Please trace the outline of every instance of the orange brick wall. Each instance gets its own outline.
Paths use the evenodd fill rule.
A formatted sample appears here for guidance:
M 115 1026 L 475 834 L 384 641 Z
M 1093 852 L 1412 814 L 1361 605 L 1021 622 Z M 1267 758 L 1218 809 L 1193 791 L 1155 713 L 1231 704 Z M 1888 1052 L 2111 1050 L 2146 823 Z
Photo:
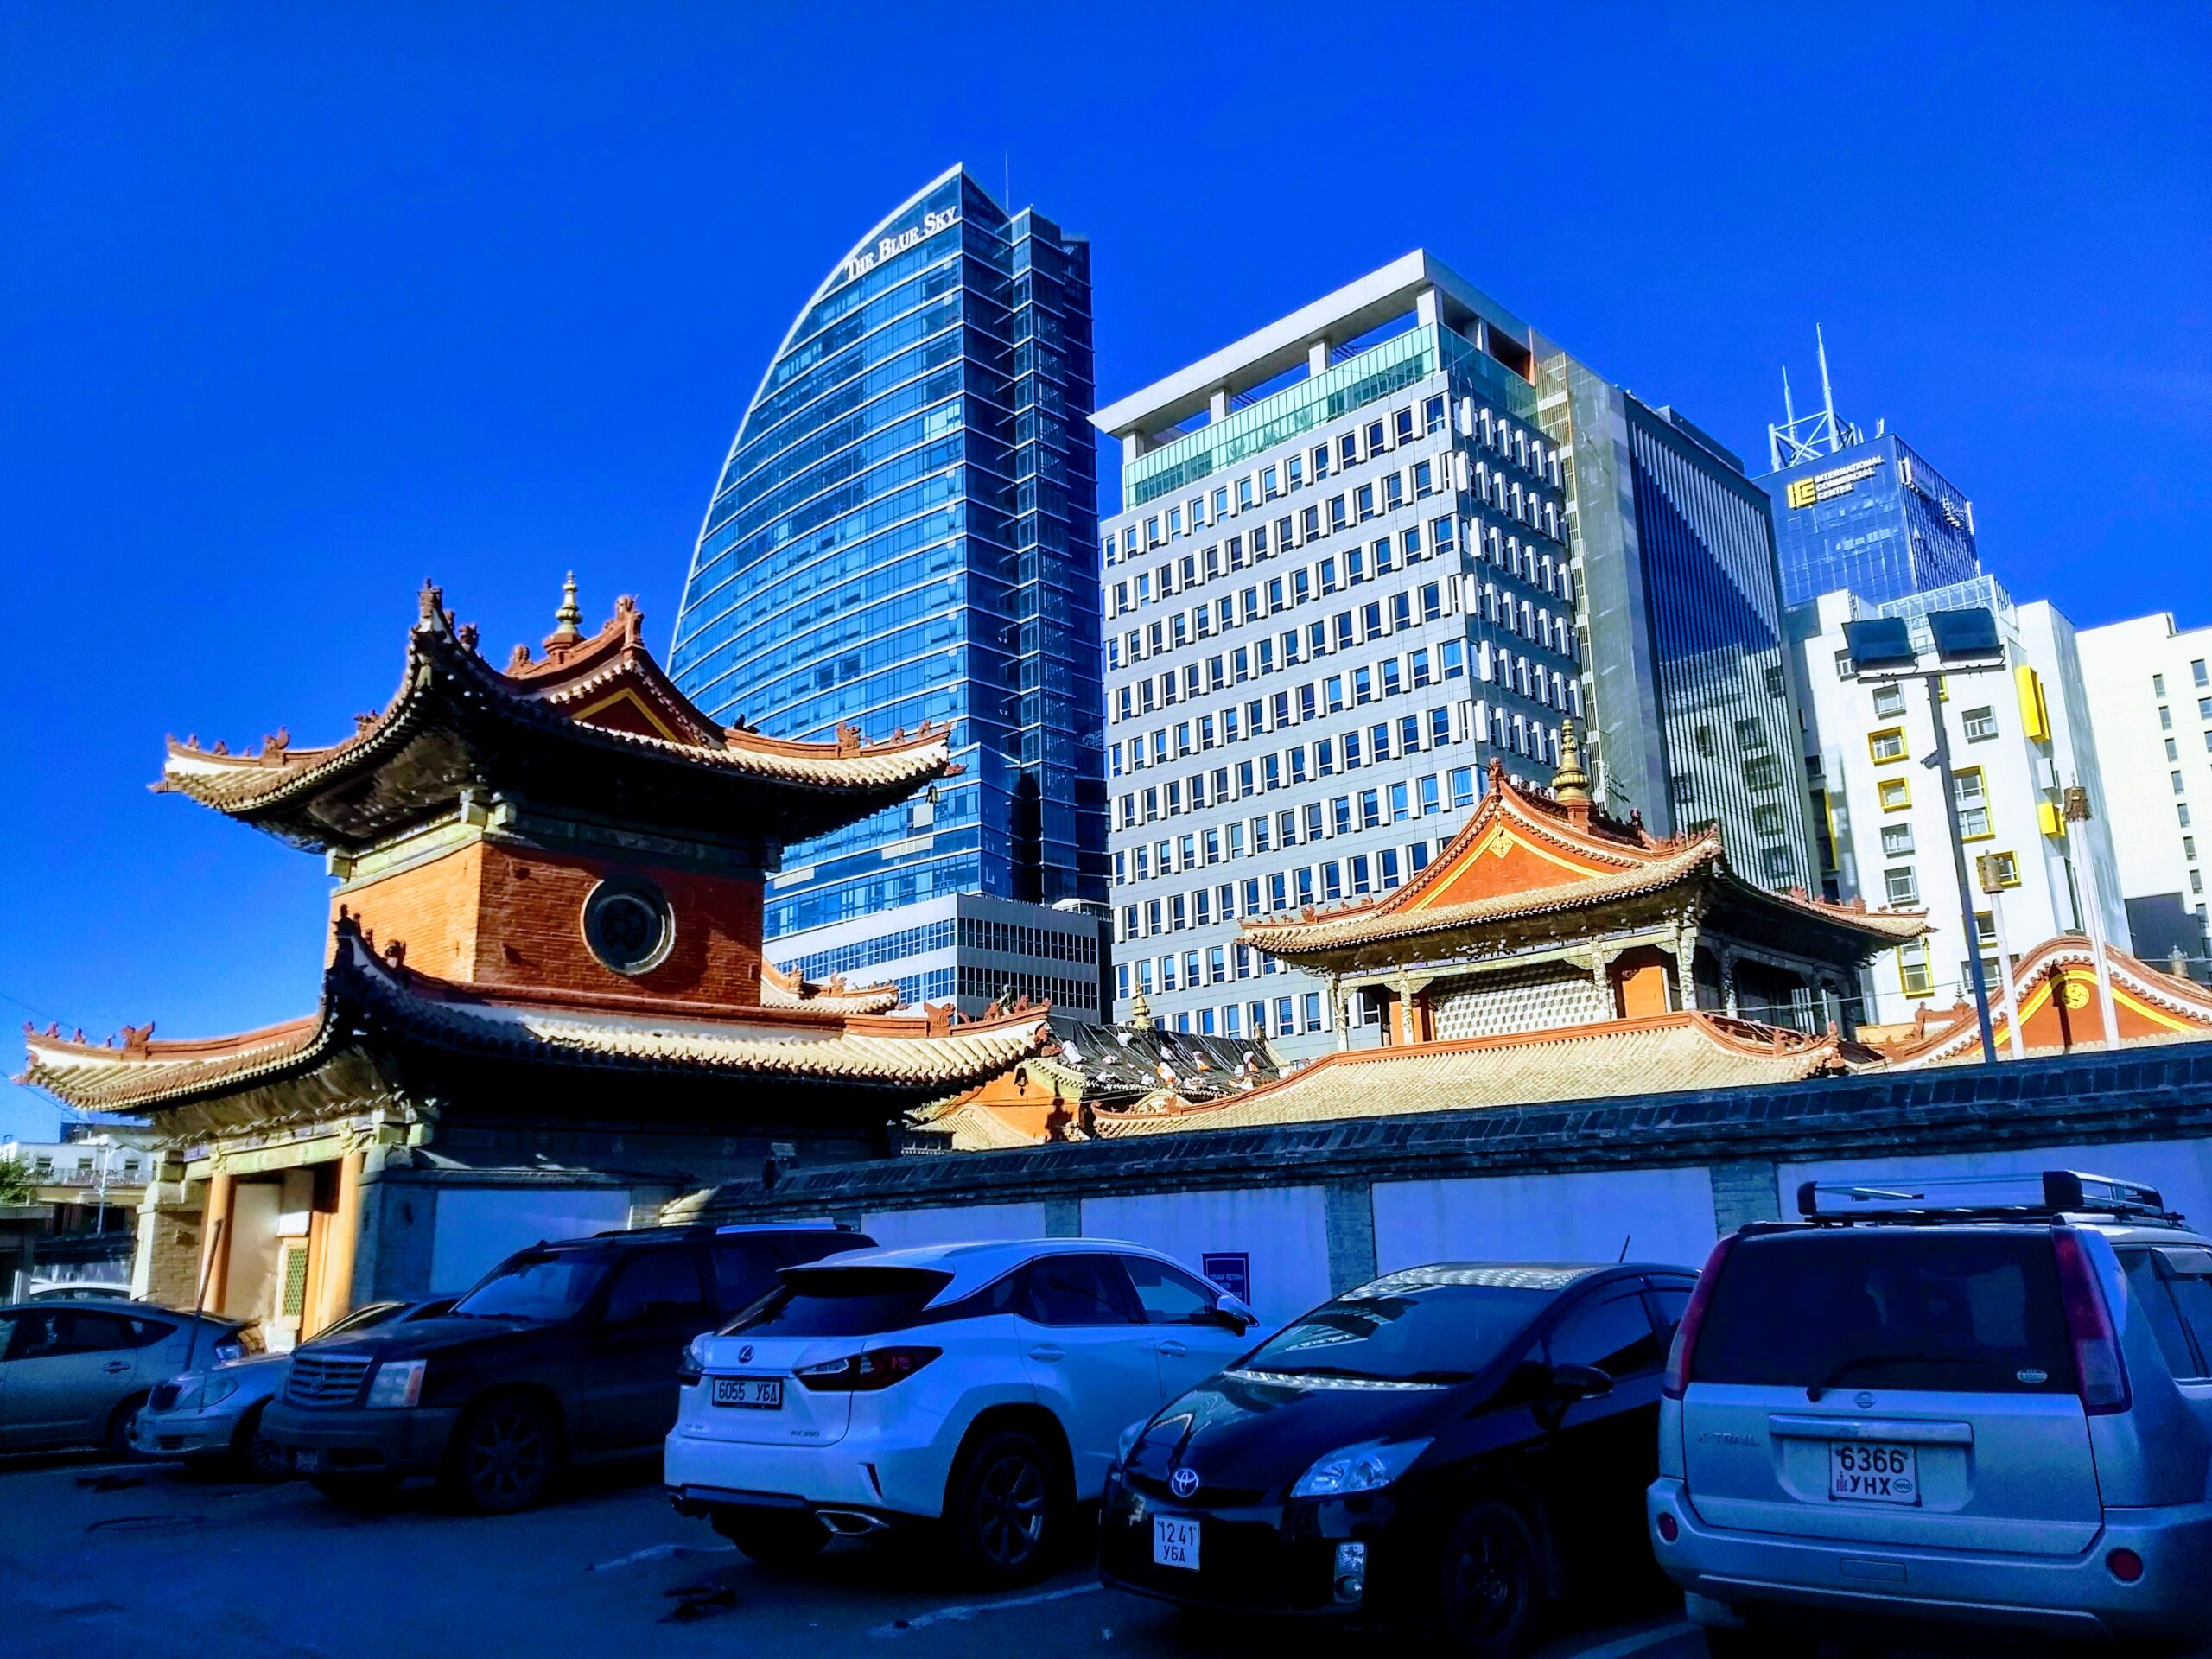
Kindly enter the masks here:
M 396 939 L 405 942 L 407 966 L 440 977 L 492 986 L 658 995 L 744 1005 L 758 1004 L 760 991 L 763 893 L 760 880 L 659 870 L 478 842 L 420 866 L 352 889 L 339 897 L 383 947 Z M 675 940 L 667 959 L 647 974 L 630 977 L 613 973 L 592 957 L 581 927 L 583 902 L 600 878 L 618 869 L 647 875 L 666 893 L 675 920 Z
M 406 943 L 406 965 L 437 977 L 462 982 L 476 979 L 480 890 L 485 844 L 478 841 L 460 847 L 442 856 L 342 893 L 334 899 L 333 920 L 338 906 L 345 906 L 382 946 L 395 939 Z

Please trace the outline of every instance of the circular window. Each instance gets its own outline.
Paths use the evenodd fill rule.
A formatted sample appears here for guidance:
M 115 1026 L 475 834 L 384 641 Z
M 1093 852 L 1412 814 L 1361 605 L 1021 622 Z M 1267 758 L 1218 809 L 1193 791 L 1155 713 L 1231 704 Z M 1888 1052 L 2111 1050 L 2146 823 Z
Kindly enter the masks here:
M 586 941 L 596 958 L 615 972 L 631 976 L 648 971 L 665 959 L 673 941 L 673 918 L 665 897 L 653 884 L 634 876 L 605 879 L 592 891 L 584 906 L 582 921 Z

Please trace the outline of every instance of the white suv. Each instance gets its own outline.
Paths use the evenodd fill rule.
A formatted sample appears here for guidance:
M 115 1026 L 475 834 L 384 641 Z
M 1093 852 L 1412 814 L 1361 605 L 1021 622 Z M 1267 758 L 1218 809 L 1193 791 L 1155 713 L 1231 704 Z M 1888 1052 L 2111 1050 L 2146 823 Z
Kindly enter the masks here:
M 780 1287 L 721 1331 L 695 1340 L 685 1359 L 679 1421 L 665 1441 L 665 1482 L 678 1512 L 703 1516 L 753 1560 L 777 1565 L 809 1559 L 834 1535 L 874 1534 L 906 1521 L 941 1519 L 971 1578 L 1012 1583 L 1046 1567 L 1077 1504 L 1097 1499 L 1122 1431 L 1247 1351 L 1257 1318 L 1243 1302 L 1157 1252 L 1133 1244 L 1082 1239 L 1043 1239 L 856 1252 L 782 1272 Z

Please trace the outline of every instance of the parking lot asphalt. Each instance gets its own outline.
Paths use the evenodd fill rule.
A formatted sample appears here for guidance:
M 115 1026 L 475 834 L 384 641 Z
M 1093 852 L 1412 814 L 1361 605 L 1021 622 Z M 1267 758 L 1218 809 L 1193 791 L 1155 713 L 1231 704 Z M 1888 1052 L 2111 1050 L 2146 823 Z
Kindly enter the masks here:
M 0 1580 L 6 1604 L 0 1651 L 66 1653 L 77 1659 L 164 1659 L 251 1654 L 276 1659 L 481 1659 L 509 1653 L 793 1656 L 872 1652 L 922 1659 L 967 1655 L 1120 1653 L 1190 1659 L 1264 1646 L 1264 1630 L 1201 1620 L 1100 1586 L 1088 1567 L 1071 1566 L 1032 1588 L 994 1597 L 946 1585 L 942 1560 L 922 1538 L 893 1548 L 839 1542 L 803 1572 L 757 1568 L 701 1523 L 676 1516 L 646 1471 L 627 1469 L 583 1478 L 545 1508 L 515 1516 L 471 1518 L 448 1511 L 428 1489 L 408 1491 L 388 1513 L 351 1513 L 299 1483 L 265 1485 L 197 1476 L 168 1465 L 43 1458 L 0 1462 Z M 1638 1609 L 1633 1623 L 1562 1635 L 1542 1659 L 1691 1659 L 1703 1646 L 1664 1603 Z M 1302 1630 L 1286 1630 L 1280 1644 L 1306 1651 Z

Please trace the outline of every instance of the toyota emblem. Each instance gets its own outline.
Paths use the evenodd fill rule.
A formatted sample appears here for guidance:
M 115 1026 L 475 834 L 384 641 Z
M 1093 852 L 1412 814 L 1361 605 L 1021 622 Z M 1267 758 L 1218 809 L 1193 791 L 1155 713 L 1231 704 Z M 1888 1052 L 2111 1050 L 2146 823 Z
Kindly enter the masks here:
M 1861 1391 L 1856 1395 L 1854 1402 L 1859 1409 L 1872 1409 L 1876 1404 L 1876 1397 L 1872 1392 Z
M 753 1359 L 754 1349 L 751 1344 L 741 1346 L 737 1355 L 738 1363 L 748 1363 Z
M 1174 1497 L 1187 1499 L 1196 1495 L 1199 1486 L 1199 1478 L 1194 1470 L 1187 1467 L 1179 1467 L 1173 1471 L 1169 1482 L 1170 1490 Z

